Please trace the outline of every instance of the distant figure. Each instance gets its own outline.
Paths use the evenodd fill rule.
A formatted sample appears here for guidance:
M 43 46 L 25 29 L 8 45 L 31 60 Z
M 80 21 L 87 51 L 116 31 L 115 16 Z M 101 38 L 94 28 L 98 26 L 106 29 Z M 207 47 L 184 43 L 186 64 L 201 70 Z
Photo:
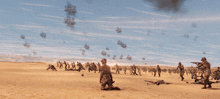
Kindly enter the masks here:
M 141 77 L 141 70 L 142 69 L 138 68 L 138 72 Z
M 136 64 L 133 64 L 133 75 L 138 75 L 136 72 L 136 68 L 138 68 L 134 65 Z
M 179 67 L 180 71 L 180 77 L 183 79 L 180 81 L 183 81 L 184 77 L 183 78 L 184 72 L 184 67 L 181 63 L 180 61 L 179 64 L 177 67 L 177 70 Z
M 156 75 L 156 69 L 154 67 L 152 70 L 154 73 L 154 78 Z
M 82 69 L 85 70 L 83 66 L 80 62 L 77 62 L 78 69 L 79 73 Z
M 117 74 L 121 73 L 119 72 L 119 68 L 117 64 L 116 64 L 115 68 L 116 66 L 116 74 Z
M 209 80 L 209 77 L 211 73 L 211 69 L 210 71 L 211 66 L 209 62 L 207 61 L 205 57 L 204 57 L 201 59 L 202 63 L 201 64 L 197 63 L 195 64 L 199 67 L 203 67 L 204 69 L 204 87 L 202 87 L 202 89 L 206 89 L 206 85 L 208 84 L 209 85 L 208 88 L 212 88 L 211 83 Z
M 105 58 L 101 60 L 102 64 L 100 76 L 101 90 L 104 90 L 106 85 L 107 84 L 109 88 L 112 88 L 114 86 L 112 85 L 114 81 L 113 80 L 112 75 L 110 69 L 109 65 L 108 67 L 106 63 L 108 62 L 107 61 Z
M 48 66 L 47 70 L 52 69 L 53 71 L 57 71 L 54 65 L 50 65 L 49 63 L 49 68 Z
M 59 66 L 60 70 L 63 66 L 63 64 L 64 63 L 60 62 L 60 68 Z
M 161 69 L 159 66 L 160 65 L 157 65 L 157 69 L 159 77 L 160 77 Z
M 74 62 L 70 65 L 72 65 L 72 69 L 76 69 L 75 62 Z
M 126 72 L 127 68 L 125 66 L 124 68 L 124 74 L 126 74 Z
M 66 70 L 67 69 L 67 65 L 66 61 L 64 61 L 65 69 Z
M 98 71 L 99 74 L 101 70 L 101 66 L 99 62 L 98 61 L 97 67 L 98 65 L 98 69 L 99 73 Z

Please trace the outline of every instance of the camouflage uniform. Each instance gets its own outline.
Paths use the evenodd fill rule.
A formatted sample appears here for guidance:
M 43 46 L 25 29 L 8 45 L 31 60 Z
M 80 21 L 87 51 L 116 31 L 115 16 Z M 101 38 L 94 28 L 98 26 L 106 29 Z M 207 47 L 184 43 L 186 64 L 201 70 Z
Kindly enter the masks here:
M 201 89 L 205 89 L 206 88 L 206 84 L 208 84 L 210 88 L 211 86 L 211 82 L 209 81 L 209 77 L 211 73 L 210 67 L 211 67 L 210 63 L 205 59 L 207 58 L 202 58 L 202 63 L 197 65 L 200 66 L 198 67 L 203 66 L 204 70 L 204 87 Z
M 158 64 L 157 67 L 159 77 L 160 77 L 161 69 Z
M 99 62 L 98 63 L 97 65 L 99 70 L 98 70 L 100 74 L 101 69 L 101 66 Z
M 183 78 L 184 72 L 184 67 L 181 63 L 180 61 L 179 64 L 177 68 L 178 69 L 179 67 L 180 71 L 180 76 L 182 79 L 183 82 L 184 76 Z
M 54 65 L 49 65 L 49 68 L 48 66 L 47 70 L 52 69 L 54 72 L 54 70 L 57 71 Z
M 72 65 L 72 69 L 76 69 L 75 64 L 75 62 L 74 62 L 70 65 Z
M 113 87 L 112 83 L 113 83 L 112 75 L 110 69 L 110 67 L 105 64 L 101 67 L 100 79 L 101 87 L 102 90 L 105 89 L 106 83 L 108 86 L 109 87 Z

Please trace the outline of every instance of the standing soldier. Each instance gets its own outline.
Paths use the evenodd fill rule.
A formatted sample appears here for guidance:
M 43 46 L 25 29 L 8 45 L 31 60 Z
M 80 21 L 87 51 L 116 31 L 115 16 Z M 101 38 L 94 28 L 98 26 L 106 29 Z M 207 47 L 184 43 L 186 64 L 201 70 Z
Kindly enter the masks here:
M 156 75 L 156 69 L 154 67 L 152 70 L 154 73 L 154 78 Z
M 72 65 L 72 69 L 76 69 L 75 64 L 75 62 L 74 62 L 70 65 Z
M 100 74 L 101 66 L 99 62 L 98 61 L 97 67 L 98 65 L 99 72 Z
M 180 81 L 183 81 L 184 77 L 183 78 L 184 72 L 184 67 L 181 63 L 180 61 L 179 64 L 177 67 L 177 70 L 179 67 L 180 71 L 180 77 L 183 79 Z
M 157 69 L 159 77 L 160 77 L 161 69 L 159 66 L 160 65 L 157 65 Z
M 66 61 L 64 61 L 65 69 L 66 70 L 67 69 L 67 65 Z
M 212 88 L 211 83 L 209 80 L 209 77 L 211 73 L 211 69 L 210 71 L 211 66 L 209 62 L 207 61 L 205 57 L 204 57 L 201 59 L 202 63 L 201 64 L 197 63 L 195 64 L 199 67 L 201 67 L 201 65 L 204 69 L 204 87 L 202 87 L 202 89 L 206 89 L 206 85 L 208 84 L 209 85 L 208 88 Z
M 141 70 L 142 69 L 138 68 L 138 72 L 141 77 Z
M 100 76 L 101 90 L 105 90 L 106 83 L 110 89 L 111 88 L 114 86 L 112 84 L 114 83 L 110 69 L 109 65 L 108 67 L 106 63 L 108 62 L 107 61 L 105 58 L 101 60 L 102 64 Z
M 134 65 L 136 64 L 133 64 L 133 75 L 138 75 L 136 72 L 136 68 L 138 68 Z
M 133 66 L 130 66 L 130 70 L 128 71 L 130 71 L 130 75 L 134 74 L 133 73 Z
M 119 68 L 117 64 L 116 65 L 116 74 L 119 74 Z
M 127 67 L 124 67 L 124 74 L 126 74 Z

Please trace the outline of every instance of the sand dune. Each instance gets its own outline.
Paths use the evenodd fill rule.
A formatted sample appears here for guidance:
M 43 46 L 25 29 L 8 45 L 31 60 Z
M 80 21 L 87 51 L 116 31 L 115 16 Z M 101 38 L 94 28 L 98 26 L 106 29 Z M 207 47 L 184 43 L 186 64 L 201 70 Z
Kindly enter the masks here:
M 57 69 L 58 71 L 46 70 L 48 63 L 30 63 L 8 62 L 0 62 L 0 99 L 181 99 L 189 98 L 194 99 L 218 99 L 220 96 L 220 83 L 213 84 L 213 89 L 200 89 L 204 85 L 191 84 L 187 84 L 186 81 L 193 82 L 189 75 L 184 75 L 185 79 L 184 81 L 180 81 L 180 78 L 178 74 L 174 74 L 162 73 L 160 77 L 153 77 L 152 73 L 143 73 L 143 71 L 141 76 L 130 75 L 128 70 L 126 76 L 121 70 L 120 74 L 113 74 L 113 78 L 116 82 L 113 85 L 119 87 L 123 90 L 117 91 L 104 91 L 100 90 L 100 86 L 99 79 L 100 74 L 92 72 L 84 71 L 80 72 L 74 71 L 64 71 L 64 69 Z M 156 81 L 161 79 L 172 84 L 168 85 L 163 84 L 158 86 L 156 85 L 148 84 L 144 80 Z M 81 76 L 82 73 L 85 76 Z

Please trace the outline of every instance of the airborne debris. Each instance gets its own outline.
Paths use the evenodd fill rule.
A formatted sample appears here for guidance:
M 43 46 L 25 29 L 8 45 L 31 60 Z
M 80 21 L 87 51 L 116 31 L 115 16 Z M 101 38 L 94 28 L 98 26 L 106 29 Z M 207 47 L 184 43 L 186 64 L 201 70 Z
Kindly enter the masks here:
M 75 19 L 74 18 L 70 19 L 72 18 L 65 18 L 65 24 L 70 27 L 73 28 L 75 24 Z
M 184 36 L 185 38 L 189 38 L 189 34 L 185 34 Z
M 203 54 L 206 54 L 206 52 L 203 52 Z
M 192 26 L 194 28 L 196 28 L 197 24 L 196 23 L 192 23 L 191 27 Z
M 117 27 L 116 31 L 117 33 L 121 33 L 121 28 Z
M 128 55 L 126 58 L 129 60 L 133 59 L 132 58 L 132 57 Z
M 110 57 L 110 54 L 107 54 L 108 57 Z
M 85 50 L 82 50 L 82 55 L 86 54 L 85 53 Z
M 25 42 L 24 45 L 26 48 L 30 48 L 30 43 Z
M 64 12 L 65 10 L 67 15 L 68 16 L 75 16 L 76 12 L 77 14 L 76 7 L 77 6 L 73 6 L 70 2 L 67 2 L 67 6 L 66 4 Z
M 89 45 L 85 44 L 84 48 L 89 50 Z
M 195 36 L 194 41 L 197 41 L 198 36 Z
M 21 39 L 25 39 L 25 36 L 23 35 L 20 36 Z
M 107 46 L 106 50 L 110 50 L 109 49 Z
M 145 58 L 141 58 L 144 60 L 145 60 Z
M 125 45 L 122 41 L 118 40 L 117 44 L 120 45 L 121 45 L 122 48 L 126 48 L 127 47 L 126 44 Z
M 46 33 L 43 33 L 43 32 L 39 35 L 45 39 L 46 37 Z
M 103 50 L 101 53 L 104 57 L 107 53 Z
M 113 57 L 114 61 L 116 57 L 116 56 L 115 54 Z
M 36 55 L 38 53 L 35 51 L 33 51 L 33 54 Z
M 123 57 L 123 55 L 121 55 L 119 59 L 122 59 Z
M 77 12 L 76 10 L 76 6 L 74 6 L 69 2 L 68 1 L 66 7 L 65 5 L 65 10 L 63 11 L 66 11 L 66 18 L 64 20 L 65 24 L 68 26 L 72 28 L 74 28 L 75 22 L 75 21 L 74 17 Z

